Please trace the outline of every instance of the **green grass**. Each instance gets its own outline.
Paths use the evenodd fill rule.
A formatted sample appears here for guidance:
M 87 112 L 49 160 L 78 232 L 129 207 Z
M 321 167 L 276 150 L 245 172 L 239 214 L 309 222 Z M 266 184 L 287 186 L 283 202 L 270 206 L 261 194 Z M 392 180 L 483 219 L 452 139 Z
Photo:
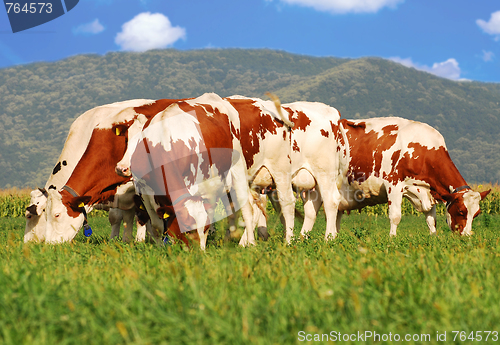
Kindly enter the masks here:
M 453 331 L 500 331 L 500 293 L 497 280 L 500 275 L 499 215 L 482 215 L 474 221 L 474 237 L 463 238 L 450 233 L 442 216 L 438 220 L 438 236 L 429 236 L 423 216 L 404 216 L 396 238 L 389 238 L 389 223 L 386 217 L 354 213 L 343 218 L 343 228 L 336 240 L 327 243 L 323 241 L 324 218 L 320 217 L 309 239 L 296 241 L 290 246 L 283 245 L 283 232 L 274 215 L 270 217 L 271 239 L 251 248 L 239 248 L 236 242 L 224 243 L 222 231 L 211 237 L 205 254 L 196 249 L 185 251 L 178 246 L 160 247 L 149 244 L 124 244 L 118 241 L 108 241 L 109 226 L 105 217 L 90 218 L 95 235 L 88 239 L 79 234 L 71 245 L 22 244 L 24 218 L 0 218 L 0 344 L 280 344 L 301 343 L 298 339 L 300 330 L 305 334 L 375 332 L 382 334 L 430 334 L 432 343 L 436 343 L 436 332 L 447 332 L 447 343 L 453 343 Z

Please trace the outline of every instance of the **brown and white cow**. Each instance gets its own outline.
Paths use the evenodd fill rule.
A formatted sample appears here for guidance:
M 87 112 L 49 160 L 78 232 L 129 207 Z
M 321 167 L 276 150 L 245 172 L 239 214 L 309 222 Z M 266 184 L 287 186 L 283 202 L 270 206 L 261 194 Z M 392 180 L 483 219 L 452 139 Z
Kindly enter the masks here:
M 314 224 L 317 207 L 317 200 L 325 200 L 325 213 L 327 220 L 325 235 L 325 240 L 335 238 L 337 234 L 336 226 L 338 209 L 341 199 L 339 190 L 347 170 L 346 152 L 349 150 L 343 127 L 339 124 L 340 114 L 335 108 L 316 102 L 295 102 L 282 105 L 294 125 L 291 131 L 291 144 L 292 184 L 297 191 L 309 191 L 305 194 L 304 207 L 306 215 L 311 213 L 315 216 L 305 217 L 301 232 L 304 237 Z M 267 234 L 264 217 L 260 216 L 259 225 L 262 233 Z M 271 192 L 271 199 L 273 206 L 279 210 L 280 205 L 275 202 L 274 192 Z
M 395 117 L 361 120 L 340 120 L 346 130 L 350 150 L 347 181 L 341 189 L 342 199 L 339 211 L 358 209 L 368 206 L 385 203 L 389 205 L 390 235 L 395 236 L 401 217 L 401 206 L 403 197 L 407 198 L 417 210 L 424 213 L 431 234 L 436 233 L 436 203 L 446 203 L 448 224 L 451 230 L 467 236 L 472 234 L 472 221 L 480 212 L 479 203 L 491 190 L 479 193 L 470 188 L 452 161 L 447 150 L 444 139 L 439 132 L 427 124 Z M 306 218 L 314 219 L 322 200 L 317 199 L 313 210 L 306 211 Z M 341 212 L 339 215 L 338 229 L 340 225 Z
M 254 243 L 253 232 L 252 207 L 249 201 L 251 195 L 247 181 L 246 168 L 239 139 L 240 131 L 239 114 L 229 102 L 214 94 L 205 94 L 197 98 L 176 102 L 155 116 L 131 139 L 124 157 L 117 165 L 117 172 L 127 176 L 131 171 L 138 192 L 150 217 L 153 228 L 164 229 L 163 219 L 173 219 L 172 227 L 176 236 L 185 241 L 185 234 L 195 230 L 202 250 L 206 247 L 206 232 L 210 224 L 216 221 L 214 212 L 218 201 L 229 205 L 228 192 L 237 209 L 241 209 L 246 226 L 246 234 L 248 243 Z M 140 124 L 130 128 L 129 136 L 134 128 L 141 128 Z M 142 121 L 137 118 L 136 123 Z
M 152 102 L 152 100 L 140 99 L 113 103 L 96 107 L 86 112 L 78 117 L 71 126 L 61 154 L 44 188 L 32 191 L 30 204 L 26 211 L 26 223 L 24 240 L 25 242 L 33 240 L 41 241 L 45 239 L 46 227 L 46 215 L 45 211 L 47 199 L 47 189 L 50 187 L 58 190 L 64 186 L 84 153 L 88 145 L 93 132 L 94 128 L 107 119 L 118 116 L 125 108 L 138 106 Z
M 290 122 L 277 113 L 275 104 L 271 101 L 264 101 L 260 99 L 237 96 L 232 96 L 223 99 L 228 102 L 227 108 L 233 107 L 238 113 L 240 130 L 236 134 L 240 141 L 247 169 L 247 177 L 252 190 L 264 188 L 272 184 L 276 186 L 279 203 L 282 207 L 285 220 L 286 236 L 288 243 L 293 235 L 294 211 L 294 205 L 295 201 L 291 187 L 290 142 L 289 126 Z M 117 173 L 126 176 L 130 176 L 130 157 L 125 156 L 117 166 Z M 144 126 L 141 122 L 141 118 L 138 118 L 135 124 L 130 127 L 128 131 L 129 136 L 133 136 L 141 131 Z M 244 246 L 250 243 L 247 232 L 241 239 L 240 244 Z M 211 111 L 210 104 L 204 104 L 205 111 Z M 252 205 L 258 209 L 260 200 Z M 156 225 L 161 226 L 157 219 Z M 237 118 L 231 121 L 238 122 Z M 281 108 L 282 113 L 286 111 Z M 200 107 L 198 111 L 203 111 Z
M 80 229 L 85 219 L 83 209 L 87 210 L 95 204 L 111 202 L 115 204 L 119 201 L 118 197 L 122 197 L 133 202 L 133 194 L 128 187 L 124 186 L 130 179 L 115 175 L 115 165 L 122 157 L 125 151 L 127 142 L 127 129 L 137 116 L 151 117 L 176 100 L 157 101 L 137 102 L 121 109 L 113 114 L 100 119 L 91 129 L 91 133 L 84 148 L 81 157 L 70 173 L 63 185 L 51 185 L 47 188 L 48 196 L 46 211 L 47 222 L 46 231 L 46 242 L 51 243 L 65 242 L 72 239 Z M 153 238 L 159 237 L 152 234 Z

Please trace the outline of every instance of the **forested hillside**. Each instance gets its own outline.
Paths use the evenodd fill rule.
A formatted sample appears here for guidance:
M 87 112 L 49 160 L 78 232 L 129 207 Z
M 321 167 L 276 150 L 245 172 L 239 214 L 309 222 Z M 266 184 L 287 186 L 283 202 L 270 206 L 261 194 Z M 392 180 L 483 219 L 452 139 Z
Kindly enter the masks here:
M 382 59 L 374 58 L 355 59 L 319 58 L 291 54 L 279 51 L 230 49 L 188 51 L 160 50 L 143 53 L 110 53 L 104 56 L 92 55 L 81 55 L 53 63 L 37 63 L 0 70 L 0 188 L 43 186 L 61 150 L 70 125 L 74 119 L 85 111 L 95 106 L 133 98 L 165 98 L 194 97 L 206 92 L 215 92 L 222 96 L 237 94 L 262 98 L 267 90 L 275 93 L 285 102 L 300 100 L 320 101 L 338 108 L 344 118 L 362 118 L 393 115 L 426 122 L 438 129 L 444 136 L 454 161 L 468 182 L 497 182 L 500 178 L 500 85 L 471 82 L 457 82 L 444 79 Z

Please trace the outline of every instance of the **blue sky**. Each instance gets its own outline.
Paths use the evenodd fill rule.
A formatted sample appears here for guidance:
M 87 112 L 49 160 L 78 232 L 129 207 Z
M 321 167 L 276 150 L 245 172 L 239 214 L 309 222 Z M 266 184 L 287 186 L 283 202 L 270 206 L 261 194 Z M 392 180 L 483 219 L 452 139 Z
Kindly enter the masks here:
M 40 61 L 56 61 L 73 55 L 91 53 L 104 54 L 115 51 L 142 51 L 150 49 L 171 47 L 181 50 L 215 48 L 270 48 L 306 55 L 356 58 L 370 56 L 382 57 L 444 77 L 457 80 L 464 79 L 500 83 L 500 2 L 487 0 L 234 0 L 81 0 L 75 8 L 55 20 L 31 29 L 13 34 L 4 8 L 0 8 L 0 68 Z

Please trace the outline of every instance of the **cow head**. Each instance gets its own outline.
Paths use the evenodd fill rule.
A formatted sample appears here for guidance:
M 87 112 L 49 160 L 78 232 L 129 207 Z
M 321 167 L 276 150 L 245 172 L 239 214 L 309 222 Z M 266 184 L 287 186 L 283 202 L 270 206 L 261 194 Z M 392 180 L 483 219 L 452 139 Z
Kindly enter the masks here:
M 31 197 L 29 206 L 26 209 L 25 215 L 26 219 L 26 225 L 25 229 L 24 242 L 33 241 L 43 241 L 45 238 L 45 232 L 46 222 L 45 211 L 47 199 L 47 193 L 45 189 L 40 188 L 30 192 Z
M 487 196 L 492 190 L 485 191 L 480 193 L 476 192 L 471 189 L 467 189 L 459 192 L 452 193 L 443 197 L 447 202 L 447 222 L 451 230 L 460 234 L 469 236 L 472 235 L 472 220 L 480 214 L 480 207 L 479 202 Z
M 141 136 L 141 132 L 148 119 L 145 115 L 139 114 L 128 128 L 121 128 L 115 127 L 114 131 L 117 136 L 126 135 L 128 139 L 127 148 L 121 160 L 116 164 L 115 171 L 119 176 L 125 177 L 129 177 L 132 175 L 130 165 L 131 167 L 131 156 L 134 151 Z
M 58 243 L 70 241 L 74 238 L 82 226 L 84 221 L 84 216 L 83 211 L 86 203 L 91 200 L 89 196 L 73 197 L 66 191 L 59 192 L 53 189 L 49 189 L 48 194 L 46 209 L 47 224 L 46 229 L 46 243 Z

